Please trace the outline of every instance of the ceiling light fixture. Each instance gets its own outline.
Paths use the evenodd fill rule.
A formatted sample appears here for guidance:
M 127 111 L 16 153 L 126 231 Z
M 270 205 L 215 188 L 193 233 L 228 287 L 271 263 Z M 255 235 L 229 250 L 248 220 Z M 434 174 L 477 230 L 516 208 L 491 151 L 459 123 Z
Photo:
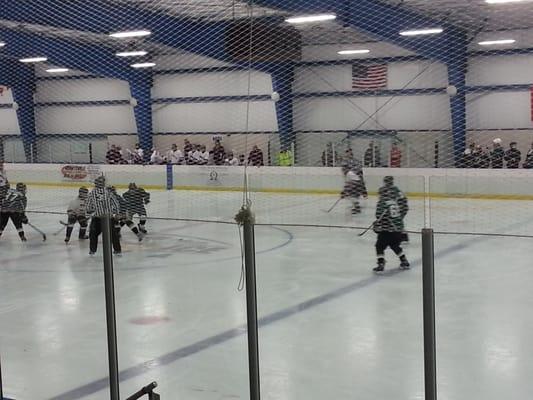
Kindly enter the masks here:
M 443 28 L 426 28 L 428 29 L 409 30 L 405 31 L 401 31 L 400 34 L 402 36 L 416 36 L 423 35 L 438 34 L 443 32 Z
M 3 47 L 7 44 L 5 42 L 0 42 L 0 47 Z
M 368 49 L 354 49 L 352 50 L 342 50 L 338 51 L 338 54 L 341 55 L 351 55 L 362 54 L 366 54 L 370 53 L 370 50 Z
M 319 14 L 317 15 L 299 16 L 287 18 L 285 21 L 292 24 L 300 24 L 307 23 L 320 22 L 332 20 L 336 19 L 336 15 L 334 14 Z
M 50 68 L 45 70 L 47 71 L 45 72 L 52 73 L 60 73 L 67 72 L 70 70 L 67 68 Z
M 148 52 L 146 51 L 126 51 L 122 52 L 118 52 L 117 51 L 116 56 L 121 57 L 135 57 L 144 56 L 148 54 Z
M 136 31 L 130 31 L 116 32 L 108 35 L 114 38 L 124 38 L 141 37 L 150 35 L 152 33 L 148 30 L 140 30 Z
M 479 45 L 484 46 L 499 45 L 512 44 L 516 42 L 516 40 L 512 39 L 501 39 L 497 40 L 490 40 L 478 42 Z
M 48 61 L 46 57 L 31 57 L 29 58 L 25 58 L 19 59 L 20 62 L 25 63 L 35 63 Z
M 156 66 L 156 63 L 152 62 L 145 62 L 143 63 L 136 63 L 131 65 L 131 67 L 136 68 L 150 68 Z

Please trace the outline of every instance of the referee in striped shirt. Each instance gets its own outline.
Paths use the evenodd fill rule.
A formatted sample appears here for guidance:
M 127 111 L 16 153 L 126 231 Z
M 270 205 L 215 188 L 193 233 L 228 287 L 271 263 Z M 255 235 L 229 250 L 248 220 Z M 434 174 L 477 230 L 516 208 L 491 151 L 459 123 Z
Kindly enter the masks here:
M 119 235 L 115 228 L 116 222 L 116 217 L 120 212 L 120 207 L 118 199 L 111 189 L 105 186 L 105 177 L 101 176 L 95 179 L 95 187 L 91 192 L 88 197 L 86 205 L 87 213 L 92 216 L 89 230 L 90 252 L 90 256 L 96 253 L 98 245 L 98 238 L 102 231 L 102 218 L 108 216 L 110 219 L 112 244 L 115 255 L 121 255 L 121 247 Z

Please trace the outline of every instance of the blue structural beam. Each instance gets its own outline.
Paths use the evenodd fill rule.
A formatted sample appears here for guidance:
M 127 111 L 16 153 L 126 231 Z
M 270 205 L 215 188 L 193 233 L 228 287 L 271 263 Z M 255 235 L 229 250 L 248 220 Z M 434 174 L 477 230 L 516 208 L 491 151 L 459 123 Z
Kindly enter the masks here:
M 293 128 L 293 87 L 295 63 L 281 63 L 279 64 L 274 64 L 268 68 L 272 78 L 273 90 L 279 95 L 279 99 L 276 103 L 276 110 L 281 149 L 288 149 L 291 143 L 295 142 L 295 136 Z
M 117 3 L 106 0 L 82 0 L 67 2 L 63 0 L 44 0 L 38 1 L 16 0 L 9 0 L 0 6 L 0 19 L 12 21 L 44 25 L 59 28 L 103 34 L 107 34 L 118 31 L 146 29 L 152 31 L 149 41 L 219 59 L 225 59 L 225 32 L 228 22 L 224 21 L 207 22 L 181 17 L 172 16 L 161 11 L 149 10 L 131 2 Z
M 130 89 L 132 96 L 136 101 L 134 111 L 137 128 L 138 137 L 141 148 L 145 149 L 145 158 L 149 160 L 150 152 L 153 146 L 153 139 L 152 135 L 153 131 L 152 110 L 151 91 L 153 83 L 153 76 L 151 71 L 143 71 L 130 80 Z
M 35 160 L 36 148 L 36 136 L 34 106 L 33 95 L 34 95 L 35 75 L 33 66 L 29 65 L 25 65 L 13 60 L 4 58 L 0 60 L 0 84 L 6 85 L 10 87 L 13 94 L 14 100 L 18 107 L 16 109 L 25 155 L 27 162 L 31 162 Z
M 152 123 L 150 89 L 152 84 L 151 74 L 131 68 L 126 60 L 117 58 L 111 50 L 99 46 L 43 36 L 25 31 L 1 28 L 0 33 L 0 38 L 7 43 L 2 53 L 15 59 L 32 56 L 46 56 L 51 64 L 87 72 L 95 75 L 129 81 L 132 95 L 136 100 L 137 104 L 134 110 L 140 142 L 145 144 L 144 149 L 149 150 L 152 146 Z M 27 136 L 23 132 L 23 137 L 31 138 L 33 144 L 35 140 L 35 125 L 33 121 L 33 130 L 29 129 L 30 114 L 34 114 L 33 95 L 35 80 L 34 75 L 24 80 L 15 92 L 15 96 L 20 96 L 16 93 L 25 93 L 15 100 L 19 105 L 19 125 L 26 128 Z M 14 69 L 19 68 L 24 65 L 14 60 Z M 28 95 L 31 89 L 32 96 Z M 29 110 L 31 104 L 32 111 Z

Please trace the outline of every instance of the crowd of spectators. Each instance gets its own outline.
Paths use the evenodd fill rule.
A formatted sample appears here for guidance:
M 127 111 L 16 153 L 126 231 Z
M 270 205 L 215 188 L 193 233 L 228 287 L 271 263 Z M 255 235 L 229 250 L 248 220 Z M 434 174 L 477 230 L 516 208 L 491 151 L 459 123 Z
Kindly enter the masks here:
M 522 153 L 518 148 L 516 142 L 510 142 L 507 150 L 504 149 L 501 138 L 493 139 L 492 148 L 484 148 L 480 145 L 475 143 L 470 143 L 463 153 L 462 158 L 459 163 L 459 168 L 484 168 L 503 169 L 501 168 L 515 169 L 519 168 L 522 161 Z M 522 168 L 530 169 L 533 168 L 533 143 L 528 151 L 522 164 Z
M 164 164 L 183 165 L 194 165 L 241 166 L 246 165 L 259 167 L 264 165 L 264 158 L 262 150 L 255 144 L 247 157 L 243 154 L 236 155 L 235 151 L 227 151 L 224 147 L 220 140 L 216 139 L 212 149 L 208 150 L 206 145 L 194 144 L 185 138 L 183 149 L 179 149 L 176 144 L 172 144 L 171 149 L 163 153 L 155 147 L 152 148 L 149 157 L 145 157 L 145 153 L 138 143 L 133 150 L 127 149 L 126 151 L 127 155 L 123 152 L 120 146 L 112 145 L 107 152 L 105 161 L 109 164 L 136 164 L 141 165 L 145 164 L 160 165 Z

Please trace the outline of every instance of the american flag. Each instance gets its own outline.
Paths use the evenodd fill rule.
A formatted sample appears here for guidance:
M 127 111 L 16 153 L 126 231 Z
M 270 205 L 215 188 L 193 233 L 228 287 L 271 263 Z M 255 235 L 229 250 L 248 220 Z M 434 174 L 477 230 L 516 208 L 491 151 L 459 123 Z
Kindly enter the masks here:
M 357 90 L 369 90 L 382 89 L 387 87 L 387 71 L 388 73 L 387 65 L 375 65 L 353 64 L 352 67 L 352 89 Z

